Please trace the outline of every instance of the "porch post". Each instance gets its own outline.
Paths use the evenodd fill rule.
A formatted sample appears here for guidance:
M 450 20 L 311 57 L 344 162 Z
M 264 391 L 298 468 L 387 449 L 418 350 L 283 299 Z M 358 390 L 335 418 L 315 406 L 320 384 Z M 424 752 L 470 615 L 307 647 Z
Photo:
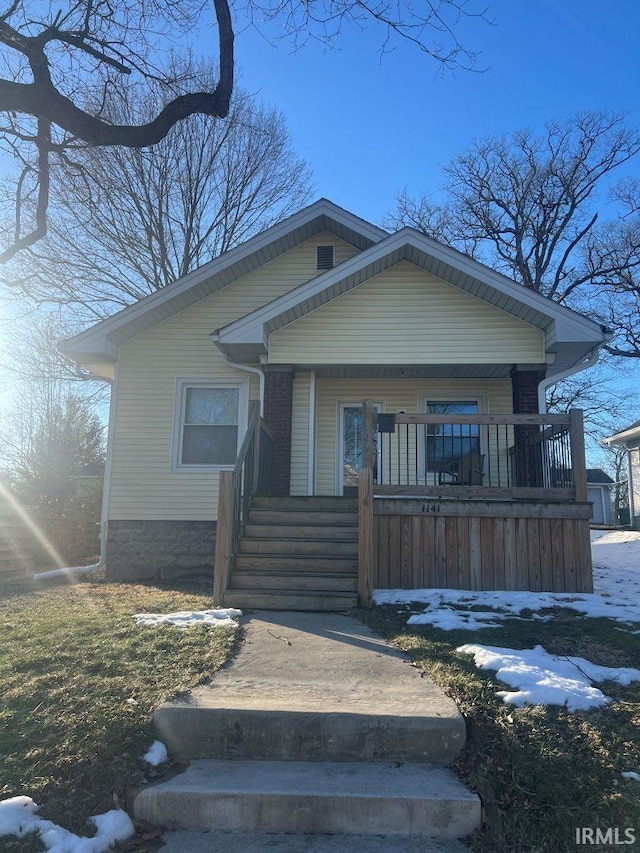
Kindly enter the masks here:
M 288 496 L 290 492 L 291 452 L 291 434 L 294 370 L 293 365 L 270 364 L 265 366 L 264 407 L 264 419 L 273 434 L 273 495 L 279 497 Z
M 540 446 L 532 444 L 532 439 L 538 430 L 536 426 L 522 426 L 514 426 L 514 466 L 515 484 L 521 486 L 535 486 L 542 485 L 537 474 L 541 471 Z M 539 414 L 538 395 L 538 386 L 545 377 L 547 367 L 535 365 L 517 365 L 512 368 L 511 373 L 513 408 L 514 414 Z

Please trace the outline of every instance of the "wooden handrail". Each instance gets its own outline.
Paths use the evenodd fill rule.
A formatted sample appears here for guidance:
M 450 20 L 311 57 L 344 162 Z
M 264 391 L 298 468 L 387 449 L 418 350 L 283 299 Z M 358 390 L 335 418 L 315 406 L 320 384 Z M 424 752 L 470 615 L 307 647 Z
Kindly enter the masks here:
M 228 585 L 233 560 L 237 551 L 244 524 L 247 520 L 252 497 L 256 494 L 259 485 L 261 432 L 267 432 L 265 425 L 260 416 L 260 405 L 258 401 L 251 401 L 249 418 L 246 432 L 233 469 L 220 472 L 213 595 L 215 604 L 222 606 Z
M 235 463 L 233 471 L 234 476 L 238 476 L 246 459 L 251 445 L 254 440 L 254 432 L 256 424 L 260 418 L 260 405 L 258 401 L 251 400 L 249 404 L 250 414 L 246 433 Z
M 396 424 L 458 424 L 481 425 L 560 425 L 569 426 L 571 422 L 570 415 L 536 414 L 499 414 L 494 415 L 484 414 L 419 414 L 398 413 L 394 416 Z M 373 417 L 373 424 L 377 423 L 378 414 L 374 412 Z

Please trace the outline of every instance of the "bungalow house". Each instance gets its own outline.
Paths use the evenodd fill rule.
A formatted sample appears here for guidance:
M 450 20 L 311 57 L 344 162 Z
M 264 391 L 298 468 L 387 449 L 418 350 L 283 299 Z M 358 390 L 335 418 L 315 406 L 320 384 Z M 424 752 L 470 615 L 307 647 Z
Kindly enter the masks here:
M 628 470 L 628 484 L 629 520 L 632 527 L 640 530 L 640 421 L 635 421 L 623 430 L 604 439 L 603 443 L 610 446 L 615 445 L 623 446 L 626 450 Z
M 108 575 L 120 579 L 164 577 L 195 570 L 215 570 L 215 600 L 240 606 L 338 608 L 369 601 L 372 587 L 436 587 L 586 590 L 592 588 L 582 414 L 543 415 L 545 386 L 592 364 L 608 333 L 602 326 L 521 286 L 468 257 L 407 227 L 391 234 L 322 199 L 170 285 L 63 343 L 65 354 L 113 384 L 104 506 Z

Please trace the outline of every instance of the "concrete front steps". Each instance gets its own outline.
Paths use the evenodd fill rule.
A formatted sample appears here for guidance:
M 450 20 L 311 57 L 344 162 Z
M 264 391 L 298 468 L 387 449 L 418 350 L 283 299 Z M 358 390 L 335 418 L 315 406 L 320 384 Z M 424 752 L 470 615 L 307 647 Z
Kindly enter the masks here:
M 448 768 L 465 744 L 465 724 L 454 702 L 382 640 L 356 620 L 340 613 L 258 613 L 248 621 L 243 647 L 235 661 L 218 672 L 211 683 L 159 706 L 154 716 L 158 735 L 176 760 L 191 763 L 186 772 L 140 790 L 132 803 L 135 816 L 170 830 L 209 831 L 215 833 L 257 834 L 255 851 L 282 851 L 276 833 L 294 834 L 305 842 L 295 852 L 323 850 L 308 838 L 371 838 L 372 848 L 385 836 L 382 851 L 417 851 L 410 839 L 420 839 L 420 853 L 443 849 L 430 838 L 446 841 L 467 836 L 480 824 L 480 802 Z M 370 850 L 369 845 L 332 850 Z
M 249 519 L 236 556 L 224 602 L 226 606 L 272 610 L 321 611 L 342 611 L 357 606 L 357 546 L 358 542 L 357 503 L 354 499 L 335 497 L 289 497 L 285 498 L 254 498 Z
M 196 830 L 230 830 L 327 834 L 340 833 L 458 837 L 470 834 L 478 825 L 478 800 L 445 768 L 418 764 L 345 762 L 237 761 L 198 760 L 193 762 L 186 772 L 139 794 L 136 800 L 136 816 L 153 824 Z

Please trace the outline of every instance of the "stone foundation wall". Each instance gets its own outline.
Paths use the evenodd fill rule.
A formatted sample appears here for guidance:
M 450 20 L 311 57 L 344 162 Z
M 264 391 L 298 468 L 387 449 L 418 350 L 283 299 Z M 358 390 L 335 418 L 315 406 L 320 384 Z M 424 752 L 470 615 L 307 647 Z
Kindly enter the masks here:
M 106 562 L 108 578 L 114 580 L 133 580 L 172 579 L 213 573 L 217 523 L 213 521 L 131 520 L 109 520 L 108 526 Z

